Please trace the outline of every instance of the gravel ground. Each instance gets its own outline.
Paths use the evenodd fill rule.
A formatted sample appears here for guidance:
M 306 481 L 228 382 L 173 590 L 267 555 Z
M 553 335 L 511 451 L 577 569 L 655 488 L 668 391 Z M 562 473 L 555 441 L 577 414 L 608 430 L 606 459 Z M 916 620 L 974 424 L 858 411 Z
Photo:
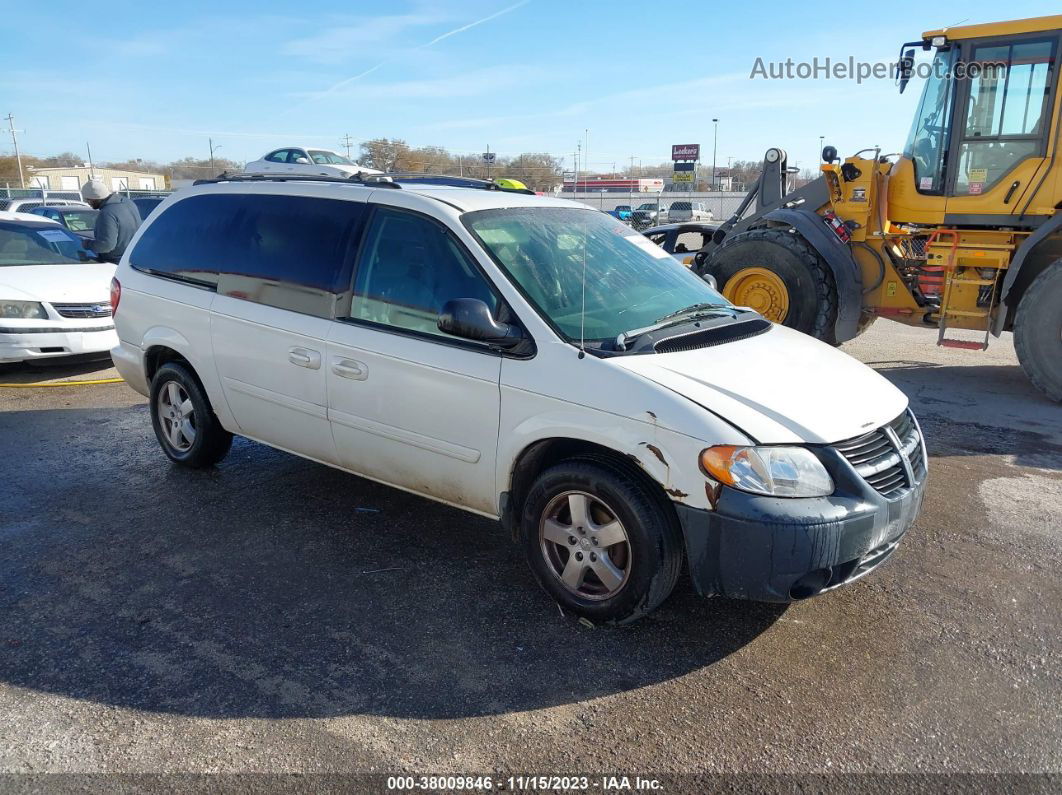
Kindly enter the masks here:
M 935 333 L 882 322 L 844 349 L 875 367 L 909 394 L 929 440 L 931 479 L 922 516 L 888 564 L 855 585 L 788 607 L 696 598 L 685 580 L 664 607 L 633 627 L 591 629 L 565 617 L 535 585 L 521 558 L 493 523 L 241 439 L 216 470 L 190 473 L 171 466 L 156 447 L 144 400 L 122 384 L 0 390 L 0 771 L 26 773 L 337 773 L 354 772 L 670 775 L 749 772 L 812 774 L 863 773 L 1062 773 L 1062 409 L 1039 396 L 1023 377 L 1007 337 L 984 354 L 935 348 Z M 5 383 L 114 376 L 100 364 L 57 369 L 0 371 Z M 9 777 L 4 784 L 22 788 L 80 780 Z M 670 791 L 694 789 L 690 779 L 668 778 Z M 975 789 L 1014 780 L 974 778 Z

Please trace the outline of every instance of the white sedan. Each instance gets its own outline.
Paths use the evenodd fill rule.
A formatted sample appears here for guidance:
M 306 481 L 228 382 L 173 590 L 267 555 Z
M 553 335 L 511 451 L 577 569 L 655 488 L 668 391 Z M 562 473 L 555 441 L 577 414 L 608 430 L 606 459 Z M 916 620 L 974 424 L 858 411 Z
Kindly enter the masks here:
M 111 314 L 110 283 L 115 271 L 115 264 L 89 261 L 78 237 L 54 221 L 26 213 L 0 212 L 0 363 L 16 362 L 82 354 L 106 353 L 118 344 Z
M 245 173 L 309 175 L 345 178 L 359 173 L 366 174 L 377 174 L 384 173 L 378 170 L 360 166 L 342 155 L 330 150 L 299 147 L 287 147 L 271 151 L 260 159 L 246 164 L 244 168 Z

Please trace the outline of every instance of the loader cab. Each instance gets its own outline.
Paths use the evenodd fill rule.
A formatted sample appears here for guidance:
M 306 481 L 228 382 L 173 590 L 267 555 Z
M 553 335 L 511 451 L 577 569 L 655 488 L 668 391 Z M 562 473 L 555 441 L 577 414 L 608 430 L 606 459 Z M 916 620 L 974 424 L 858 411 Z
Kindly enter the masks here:
M 1052 211 L 1054 205 L 1041 198 L 1054 194 L 1057 175 L 1050 173 L 1059 116 L 1059 54 L 1062 43 L 1062 17 L 1054 17 L 925 33 L 925 44 L 936 49 L 931 65 L 922 64 L 918 74 L 925 77 L 922 93 L 902 155 L 892 170 L 889 188 L 889 214 L 892 221 L 963 226 L 997 225 L 1005 220 L 1021 225 Z

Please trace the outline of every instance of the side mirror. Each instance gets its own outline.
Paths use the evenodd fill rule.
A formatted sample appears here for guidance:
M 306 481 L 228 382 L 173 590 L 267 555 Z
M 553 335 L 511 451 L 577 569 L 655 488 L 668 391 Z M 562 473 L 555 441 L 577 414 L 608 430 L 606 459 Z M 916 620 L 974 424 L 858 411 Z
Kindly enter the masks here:
M 442 331 L 457 337 L 484 342 L 505 349 L 513 348 L 524 340 L 523 330 L 517 325 L 497 322 L 493 317 L 488 306 L 482 300 L 469 298 L 460 298 L 447 301 L 437 320 L 437 327 Z
M 310 160 L 304 157 L 297 157 L 295 161 L 297 165 L 298 164 L 310 164 L 311 162 Z
M 712 274 L 708 273 L 704 273 L 701 278 L 713 289 L 718 290 L 718 284 L 716 278 Z
M 914 49 L 907 49 L 901 56 L 897 65 L 897 69 L 899 92 L 902 94 L 908 84 L 913 73 L 914 65 Z

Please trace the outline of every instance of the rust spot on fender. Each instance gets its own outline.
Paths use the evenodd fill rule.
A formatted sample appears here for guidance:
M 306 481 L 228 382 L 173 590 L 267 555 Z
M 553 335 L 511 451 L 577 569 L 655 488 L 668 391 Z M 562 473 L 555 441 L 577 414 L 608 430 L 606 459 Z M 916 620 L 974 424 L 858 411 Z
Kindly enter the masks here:
M 642 442 L 641 444 L 647 447 L 648 450 L 662 463 L 666 466 L 670 466 L 669 465 L 659 448 L 651 443 Z
M 677 499 L 687 498 L 688 494 L 676 488 L 665 488 L 665 492 Z

